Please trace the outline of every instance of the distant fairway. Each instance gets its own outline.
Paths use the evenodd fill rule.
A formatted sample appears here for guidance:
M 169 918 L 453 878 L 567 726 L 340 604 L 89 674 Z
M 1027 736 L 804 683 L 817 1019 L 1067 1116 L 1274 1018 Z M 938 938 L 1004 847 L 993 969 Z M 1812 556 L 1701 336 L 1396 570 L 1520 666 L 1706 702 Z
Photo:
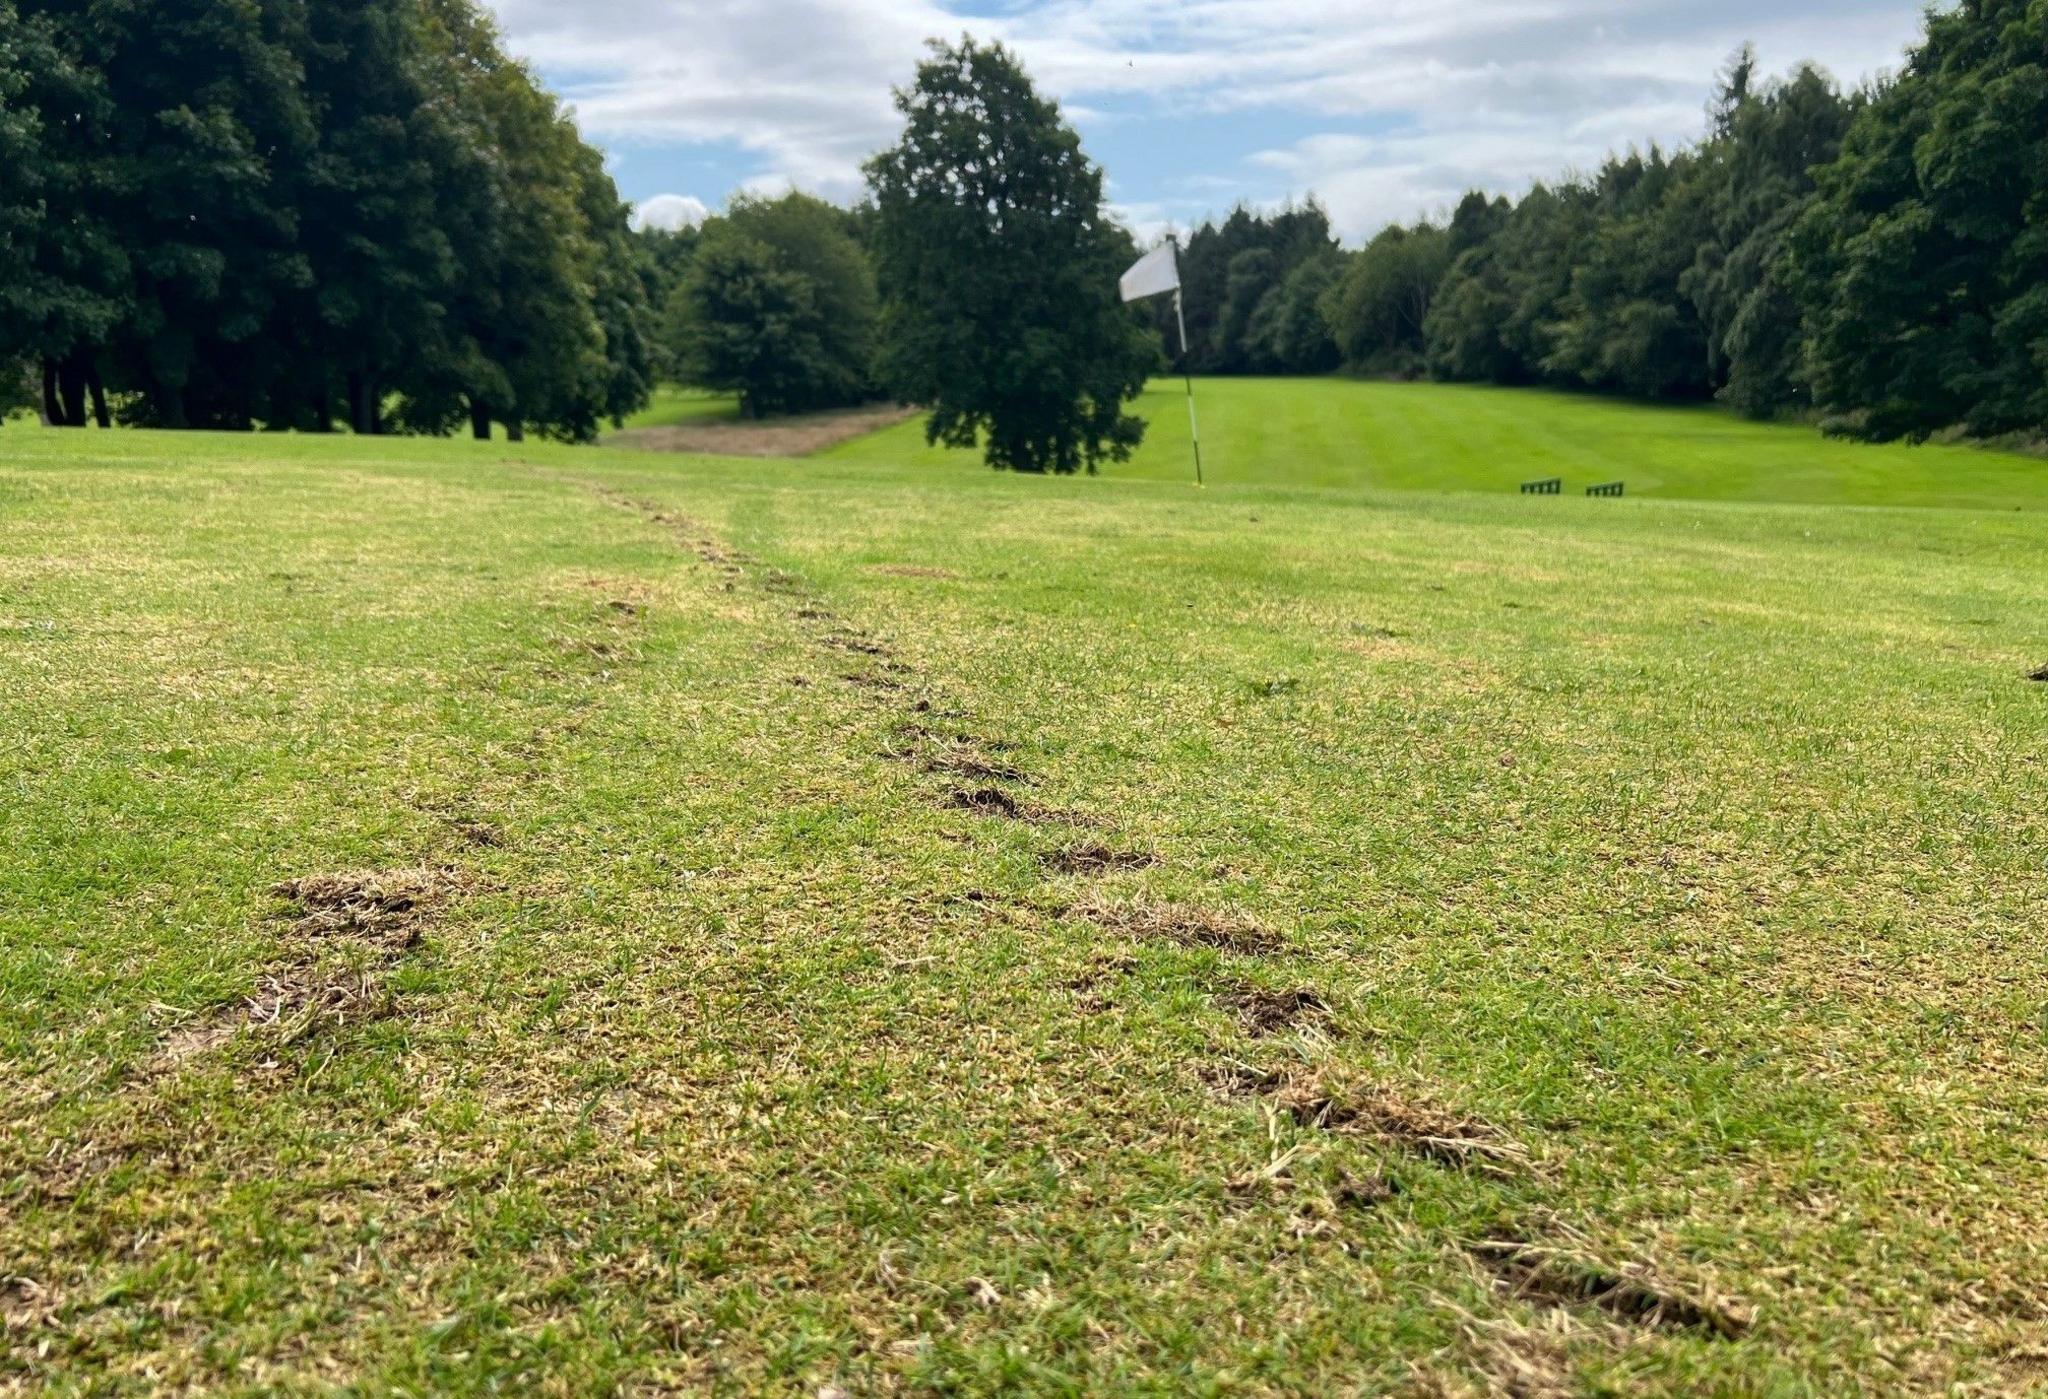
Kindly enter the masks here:
M 1753 423 L 1711 407 L 1675 408 L 1543 391 L 1435 384 L 1397 384 L 1331 379 L 1210 379 L 1197 382 L 1207 465 L 1212 483 L 1512 491 L 1524 480 L 1562 475 L 1570 495 L 1600 482 L 1625 481 L 1630 493 L 1704 499 L 1846 504 L 2038 509 L 2048 505 L 2048 460 L 1963 446 L 1876 446 L 1829 439 L 1807 426 Z M 1179 480 L 1193 475 L 1180 381 L 1159 380 L 1139 408 L 1150 423 L 1147 442 L 1133 463 L 1105 469 L 1119 476 Z M 837 459 L 981 467 L 974 455 L 927 448 L 915 423 L 831 451 Z
M 1647 477 L 1616 462 L 1642 453 L 1714 482 L 1930 500 L 1940 477 L 2013 498 L 2042 464 L 1964 451 L 1872 452 L 1716 418 L 1526 395 L 1330 383 L 1210 385 L 1217 486 L 1181 486 L 1173 397 L 1137 469 L 1062 481 L 933 464 L 901 431 L 805 461 L 716 459 L 523 443 L 0 430 L 0 1392 L 412 1393 L 2008 1394 L 2038 1382 L 2048 1201 L 2048 740 L 2048 544 L 2036 514 L 1515 496 L 1522 475 Z

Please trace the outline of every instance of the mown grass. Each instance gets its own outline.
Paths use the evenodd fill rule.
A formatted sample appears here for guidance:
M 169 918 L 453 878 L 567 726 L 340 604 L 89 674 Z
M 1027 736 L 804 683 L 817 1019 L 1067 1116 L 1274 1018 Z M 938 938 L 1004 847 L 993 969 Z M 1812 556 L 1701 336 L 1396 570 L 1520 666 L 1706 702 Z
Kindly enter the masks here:
M 7 431 L 0 441 L 0 696 L 0 1385 L 57 1391 L 435 1391 L 1483 1392 L 1486 1385 L 1667 1393 L 2023 1390 L 2048 1374 L 2041 1240 L 2048 1235 L 2048 905 L 2048 685 L 2048 555 L 2034 513 L 1528 499 L 1316 486 L 1285 461 L 1260 485 L 1241 455 L 1207 493 L 1149 474 L 1034 481 L 860 453 L 780 464 L 494 445 Z M 275 891 L 308 874 L 414 870 L 422 896 L 374 938 Z
M 738 421 L 740 417 L 737 396 L 674 385 L 663 385 L 656 389 L 647 407 L 626 420 L 623 426 L 630 429 L 680 426 Z
M 1715 408 L 1649 408 L 1619 399 L 1477 386 L 1385 383 L 1334 379 L 1202 379 L 1196 385 L 1208 475 L 1217 484 L 1514 492 L 1522 482 L 1561 476 L 1567 492 L 1580 497 L 1588 486 L 1621 480 L 1630 494 L 1715 500 L 2039 510 L 2048 499 L 2048 459 L 1963 445 L 1873 446 L 1824 437 L 1808 426 L 1751 422 Z M 1178 381 L 1160 380 L 1140 406 L 1152 427 L 1135 461 L 1110 469 L 1118 476 L 1165 480 L 1193 478 L 1184 392 Z M 832 450 L 842 459 L 896 465 L 915 463 L 980 471 L 974 456 L 925 446 L 920 425 L 911 424 Z

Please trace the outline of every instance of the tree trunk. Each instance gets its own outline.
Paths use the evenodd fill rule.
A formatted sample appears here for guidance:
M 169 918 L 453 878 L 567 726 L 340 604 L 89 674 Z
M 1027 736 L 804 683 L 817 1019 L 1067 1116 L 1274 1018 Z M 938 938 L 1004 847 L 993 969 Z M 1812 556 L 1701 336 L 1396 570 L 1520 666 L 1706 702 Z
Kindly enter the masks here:
M 55 361 L 45 356 L 42 362 L 42 413 L 46 426 L 60 427 L 68 425 L 58 394 L 58 373 Z
M 492 435 L 492 416 L 488 406 L 479 400 L 473 398 L 470 403 L 470 415 L 473 437 L 480 441 L 489 441 Z
M 64 424 L 69 427 L 84 427 L 86 419 L 86 384 L 78 356 L 74 354 L 66 358 L 58 367 L 58 381 Z
M 316 433 L 327 434 L 332 432 L 333 428 L 330 392 L 324 377 L 312 396 L 311 407 L 311 430 Z
M 377 436 L 383 435 L 385 430 L 382 393 L 375 381 L 366 376 L 365 391 L 370 435 Z
M 111 416 L 101 375 L 96 363 L 88 362 L 86 369 L 86 381 L 90 394 L 94 419 L 100 429 L 111 429 Z
M 524 438 L 523 424 L 515 419 L 508 419 L 506 423 L 507 441 L 515 443 L 523 442 Z
M 358 373 L 351 371 L 346 380 L 347 414 L 351 432 L 364 436 L 369 431 L 365 387 L 362 376 Z

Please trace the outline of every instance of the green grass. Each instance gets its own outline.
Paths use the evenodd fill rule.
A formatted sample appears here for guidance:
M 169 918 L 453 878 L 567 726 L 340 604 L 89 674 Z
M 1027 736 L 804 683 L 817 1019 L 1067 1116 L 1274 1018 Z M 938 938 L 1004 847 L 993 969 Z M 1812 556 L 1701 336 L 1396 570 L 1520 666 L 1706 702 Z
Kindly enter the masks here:
M 1664 1393 L 2020 1392 L 2043 1378 L 2048 1082 L 2048 685 L 2048 555 L 2035 514 L 1378 491 L 1284 422 L 1265 462 L 1217 394 L 1218 486 L 1192 491 L 1159 458 L 1103 479 L 1037 480 L 931 467 L 881 444 L 799 463 L 658 457 L 527 444 L 0 432 L 0 1387 L 54 1393 L 640 1391 L 1473 1392 L 1533 1376 L 1574 1391 Z M 1484 1260 L 1514 1237 L 1541 1293 L 1599 1272 L 1754 1321 L 1738 1339 L 1517 1293 Z M 350 929 L 272 891 L 308 874 L 416 870 L 424 905 Z M 1253 1038 L 1237 1008 L 1251 992 L 1311 991 L 1328 1010 Z M 1758 435 L 1808 481 L 1850 449 L 1783 432 Z M 1624 428 L 1639 441 L 1748 430 L 1702 414 Z M 1507 432 L 1516 397 L 1474 394 L 1473 433 Z M 1071 873 L 1056 857 L 1092 845 L 1151 864 Z M 1552 424 L 1616 409 L 1532 396 L 1520 413 Z M 1018 821 L 951 804 L 990 787 L 1028 805 Z M 2011 469 L 1986 453 L 1899 459 Z
M 627 419 L 623 426 L 629 429 L 685 426 L 739 421 L 738 396 L 672 385 L 663 385 L 656 390 L 648 407 Z
M 1722 500 L 2040 510 L 2048 500 L 2048 460 L 1960 445 L 1876 446 L 1829 439 L 1802 425 L 1753 423 L 1714 408 L 1655 408 L 1599 397 L 1472 386 L 1399 384 L 1328 379 L 1204 379 L 1196 382 L 1208 475 L 1215 483 L 1512 492 L 1524 481 L 1560 476 L 1574 496 L 1593 484 L 1622 480 L 1631 494 Z M 1162 480 L 1190 479 L 1192 467 L 1183 389 L 1177 381 L 1159 381 L 1141 404 L 1153 427 L 1134 462 L 1112 469 L 1118 476 Z M 925 446 L 920 424 L 907 425 L 832 449 L 841 460 L 981 469 L 974 456 Z

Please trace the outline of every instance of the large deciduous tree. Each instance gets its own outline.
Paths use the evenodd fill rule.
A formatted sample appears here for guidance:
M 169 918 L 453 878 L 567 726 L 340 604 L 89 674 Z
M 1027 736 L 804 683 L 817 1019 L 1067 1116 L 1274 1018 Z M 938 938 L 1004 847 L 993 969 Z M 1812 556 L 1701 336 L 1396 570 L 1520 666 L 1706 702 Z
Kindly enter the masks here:
M 850 214 L 804 194 L 792 193 L 776 199 L 743 198 L 703 226 L 695 258 L 683 280 L 675 355 L 691 383 L 739 394 L 743 414 L 750 417 L 847 405 L 866 399 L 875 387 L 877 296 L 873 265 L 855 237 L 855 222 Z
M 1135 254 L 1133 240 L 1102 211 L 1102 178 L 1054 103 L 1041 97 L 1009 51 L 968 41 L 934 45 L 913 86 L 896 96 L 907 127 L 900 141 L 866 167 L 877 210 L 876 246 L 884 308 L 886 378 L 901 398 L 930 405 L 929 438 L 953 447 L 984 446 L 988 462 L 999 469 L 1068 473 L 1127 457 L 1143 436 L 1143 422 L 1123 411 L 1160 361 L 1157 337 L 1117 299 L 1117 277 Z

